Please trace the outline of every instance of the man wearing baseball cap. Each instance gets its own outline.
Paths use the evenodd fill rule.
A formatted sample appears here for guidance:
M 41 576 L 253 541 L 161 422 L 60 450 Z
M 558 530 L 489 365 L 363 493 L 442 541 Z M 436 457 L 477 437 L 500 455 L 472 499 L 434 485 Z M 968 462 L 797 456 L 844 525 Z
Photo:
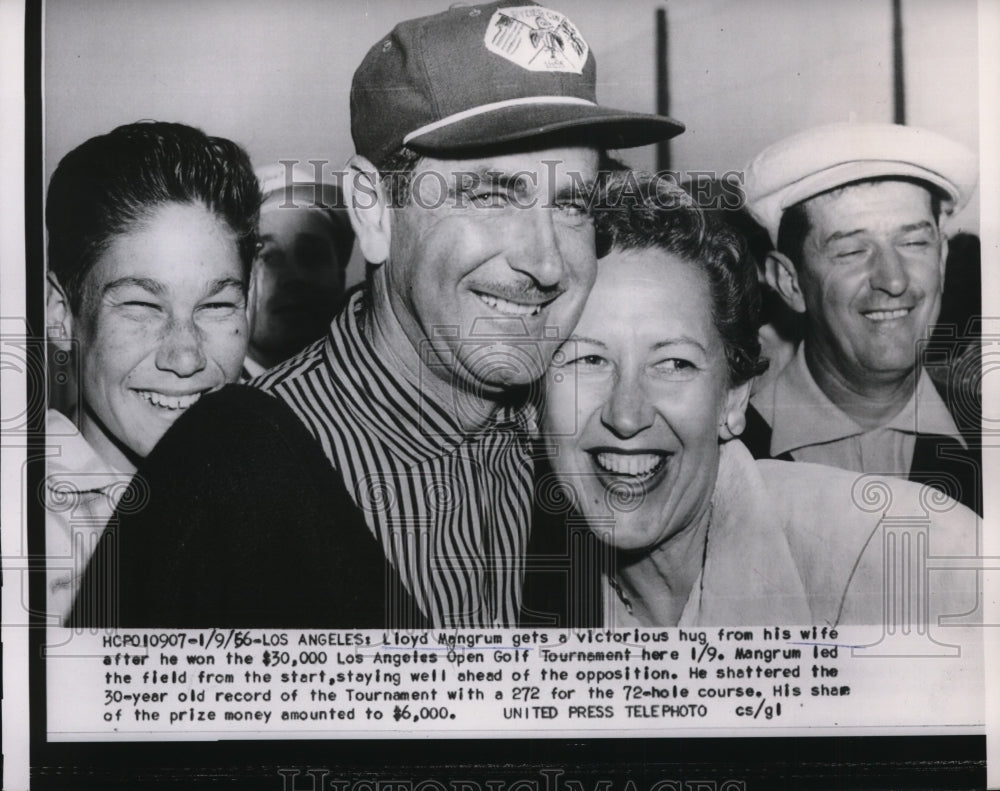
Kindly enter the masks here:
M 774 248 L 765 263 L 765 280 L 790 308 L 803 316 L 804 338 L 789 363 L 753 396 L 744 440 L 758 458 L 781 458 L 820 463 L 862 472 L 894 474 L 938 486 L 970 507 L 981 511 L 977 451 L 961 433 L 948 405 L 920 363 L 920 350 L 940 310 L 947 245 L 941 222 L 964 206 L 975 187 L 979 170 L 974 155 L 962 146 L 931 131 L 890 124 L 836 124 L 807 130 L 771 145 L 751 162 L 746 171 L 747 208 L 769 234 Z
M 357 148 L 344 186 L 352 224 L 368 266 L 366 286 L 352 296 L 324 339 L 254 382 L 257 389 L 229 388 L 200 400 L 145 470 L 152 498 L 166 500 L 169 508 L 147 507 L 121 529 L 120 625 L 132 626 L 513 626 L 518 618 L 532 494 L 532 387 L 575 324 L 595 276 L 595 238 L 585 199 L 598 182 L 607 149 L 643 145 L 679 134 L 684 127 L 671 119 L 597 106 L 595 58 L 583 34 L 563 14 L 525 0 L 461 7 L 401 23 L 372 47 L 354 76 L 351 93 L 352 134 Z M 169 542 L 156 570 L 130 571 L 128 560 Z M 223 472 L 225 487 L 203 473 L 210 464 Z M 198 443 L 199 463 L 192 466 L 192 443 Z

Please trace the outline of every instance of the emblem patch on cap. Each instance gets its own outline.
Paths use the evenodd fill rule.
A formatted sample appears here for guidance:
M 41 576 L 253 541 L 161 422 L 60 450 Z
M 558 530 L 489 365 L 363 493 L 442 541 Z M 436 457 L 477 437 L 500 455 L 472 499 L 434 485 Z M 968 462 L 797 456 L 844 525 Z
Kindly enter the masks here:
M 505 7 L 494 12 L 486 31 L 484 41 L 488 50 L 530 71 L 565 72 L 581 74 L 589 52 L 589 46 L 575 26 L 561 13 L 537 6 Z

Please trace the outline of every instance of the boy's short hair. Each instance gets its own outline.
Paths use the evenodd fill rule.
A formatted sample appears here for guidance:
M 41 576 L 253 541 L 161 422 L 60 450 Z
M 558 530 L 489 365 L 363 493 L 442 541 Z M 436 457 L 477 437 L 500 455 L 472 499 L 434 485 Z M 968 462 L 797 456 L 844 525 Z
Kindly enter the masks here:
M 240 146 L 224 138 L 206 136 L 201 130 L 179 123 L 141 122 L 118 127 L 109 133 L 91 138 L 64 156 L 49 182 L 46 210 L 48 237 L 48 266 L 65 292 L 72 313 L 79 312 L 87 274 L 111 242 L 163 206 L 171 203 L 204 205 L 235 233 L 246 280 L 257 246 L 256 230 L 261 197 L 248 155 Z

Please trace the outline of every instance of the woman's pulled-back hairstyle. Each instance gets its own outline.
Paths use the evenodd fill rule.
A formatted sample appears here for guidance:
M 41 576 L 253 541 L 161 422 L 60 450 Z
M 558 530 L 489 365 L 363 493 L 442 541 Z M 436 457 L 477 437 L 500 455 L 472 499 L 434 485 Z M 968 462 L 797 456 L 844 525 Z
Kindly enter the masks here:
M 701 210 L 682 189 L 665 177 L 630 171 L 612 177 L 594 212 L 598 236 L 599 252 L 658 249 L 698 266 L 707 278 L 711 295 L 714 323 L 723 341 L 731 386 L 742 384 L 766 370 L 767 361 L 762 359 L 758 331 L 761 298 L 754 264 L 748 253 L 746 243 L 738 234 Z

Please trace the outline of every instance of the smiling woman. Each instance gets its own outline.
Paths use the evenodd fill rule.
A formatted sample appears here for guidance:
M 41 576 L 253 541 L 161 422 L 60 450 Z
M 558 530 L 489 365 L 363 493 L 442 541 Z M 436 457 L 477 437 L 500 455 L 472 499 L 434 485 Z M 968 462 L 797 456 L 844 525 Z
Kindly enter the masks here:
M 46 479 L 49 613 L 66 618 L 80 574 L 133 472 L 177 418 L 204 395 L 237 378 L 246 348 L 246 281 L 255 245 L 259 191 L 246 154 L 234 143 L 179 124 L 143 123 L 121 127 L 84 143 L 61 160 L 49 185 L 46 219 L 49 233 L 48 322 L 50 337 L 78 357 L 81 407 L 74 422 L 54 410 L 49 413 L 49 437 L 63 441 Z
M 759 299 L 755 271 L 740 240 L 730 231 L 711 222 L 679 189 L 633 174 L 614 183 L 596 222 L 611 252 L 599 262 L 596 280 L 574 333 L 555 356 L 546 378 L 544 422 L 551 473 L 540 475 L 535 531 L 563 531 L 581 518 L 608 548 L 596 584 L 606 595 L 595 596 L 606 626 L 724 624 L 880 623 L 886 604 L 879 513 L 865 508 L 856 474 L 815 465 L 753 460 L 740 440 L 751 379 L 763 370 L 756 330 Z M 974 554 L 976 515 L 947 498 L 930 531 L 931 554 Z M 976 602 L 974 573 L 951 580 L 932 579 L 931 613 L 962 612 Z M 906 481 L 878 479 L 894 507 L 926 510 L 922 488 Z M 554 481 L 562 497 L 542 496 Z M 565 517 L 554 527 L 552 516 Z

